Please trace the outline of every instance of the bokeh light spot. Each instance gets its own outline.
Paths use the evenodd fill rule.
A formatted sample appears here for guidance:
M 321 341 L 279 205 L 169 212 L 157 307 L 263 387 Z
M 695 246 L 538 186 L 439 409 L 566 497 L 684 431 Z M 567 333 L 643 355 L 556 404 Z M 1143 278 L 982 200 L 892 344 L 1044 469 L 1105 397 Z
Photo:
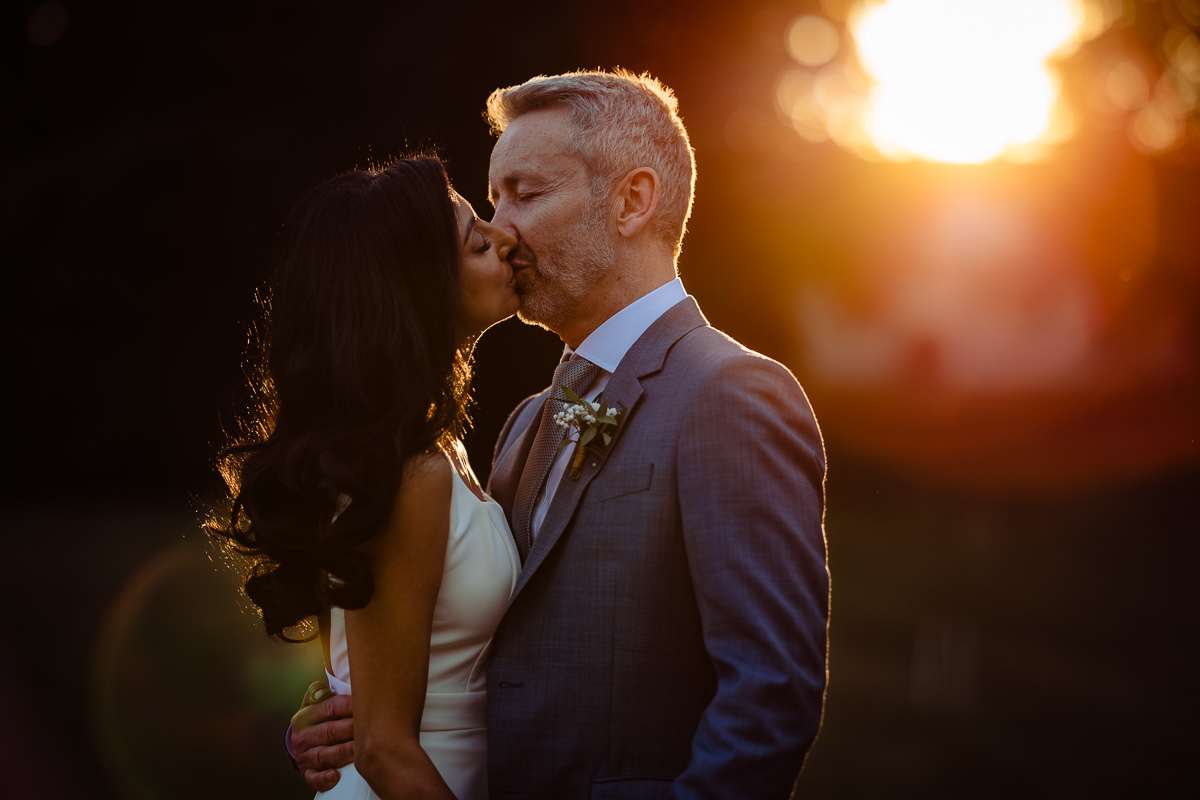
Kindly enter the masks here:
M 1149 88 L 1146 78 L 1138 68 L 1127 60 L 1121 60 L 1114 65 L 1109 72 L 1106 82 L 1106 89 L 1109 98 L 1114 105 L 1123 110 L 1136 110 L 1145 105 L 1149 98 Z
M 831 23 L 820 17 L 808 15 L 799 17 L 790 24 L 787 35 L 787 44 L 789 52 L 796 61 L 806 66 L 814 67 L 826 64 L 836 55 L 839 48 L 840 38 L 838 31 Z
M 1193 33 L 1189 33 L 1180 38 L 1178 42 L 1171 50 L 1170 58 L 1175 67 L 1187 77 L 1191 82 L 1200 82 L 1200 39 Z
M 1182 131 L 1182 122 L 1172 111 L 1169 106 L 1156 99 L 1138 111 L 1131 120 L 1131 137 L 1135 146 L 1144 151 L 1152 153 L 1164 151 L 1174 145 Z

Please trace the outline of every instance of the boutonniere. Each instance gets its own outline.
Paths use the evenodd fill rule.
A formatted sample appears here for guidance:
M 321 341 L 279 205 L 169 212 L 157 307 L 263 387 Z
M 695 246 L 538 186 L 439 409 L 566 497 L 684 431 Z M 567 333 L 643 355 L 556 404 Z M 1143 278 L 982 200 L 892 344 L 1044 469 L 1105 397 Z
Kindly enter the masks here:
M 577 443 L 569 474 L 572 480 L 578 480 L 587 451 L 599 454 L 612 440 L 611 430 L 615 430 L 626 410 L 609 406 L 601 394 L 594 403 L 584 400 L 564 384 L 562 388 L 571 403 L 554 415 L 554 422 L 566 432 L 555 453 L 558 453 L 571 442 Z

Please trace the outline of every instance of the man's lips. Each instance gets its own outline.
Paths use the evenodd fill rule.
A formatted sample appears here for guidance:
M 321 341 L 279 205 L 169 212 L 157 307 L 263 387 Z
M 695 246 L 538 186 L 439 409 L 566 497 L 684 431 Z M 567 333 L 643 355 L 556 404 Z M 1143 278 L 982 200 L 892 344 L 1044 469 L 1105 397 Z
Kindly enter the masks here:
M 520 244 L 508 254 L 507 260 L 514 274 L 531 267 L 537 262 L 531 251 Z
M 519 290 L 522 282 L 522 273 L 531 267 L 533 263 L 520 260 L 515 261 L 510 261 L 509 264 L 511 271 L 511 277 L 509 282 L 509 286 Z
M 528 264 L 520 262 L 514 264 L 506 259 L 505 264 L 509 269 L 509 279 L 506 285 L 511 288 L 516 288 L 519 283 L 519 275 L 522 270 L 528 267 Z

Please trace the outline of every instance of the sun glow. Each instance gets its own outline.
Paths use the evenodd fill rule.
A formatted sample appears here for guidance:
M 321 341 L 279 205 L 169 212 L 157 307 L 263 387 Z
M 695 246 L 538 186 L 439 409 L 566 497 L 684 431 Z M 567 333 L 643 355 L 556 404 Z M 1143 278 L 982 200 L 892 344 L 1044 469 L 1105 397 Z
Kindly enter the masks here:
M 864 130 L 879 150 L 889 158 L 915 157 L 945 162 L 978 163 L 1009 154 L 1017 155 L 1048 135 L 1053 136 L 1059 88 L 1047 65 L 1053 56 L 1075 45 L 1083 17 L 1071 0 L 889 0 L 883 4 L 865 6 L 851 25 L 861 62 L 872 82 L 864 120 Z
M 999 158 L 1027 162 L 1043 157 L 1052 146 L 1072 136 L 1072 116 L 1061 100 L 1054 62 L 1073 53 L 1082 42 L 1099 34 L 1107 24 L 1096 0 L 865 0 L 849 6 L 844 22 L 853 57 L 831 61 L 836 49 L 829 41 L 833 25 L 817 17 L 799 17 L 788 30 L 787 46 L 797 66 L 781 77 L 777 92 L 778 111 L 808 141 L 832 140 L 869 157 L 903 160 L 917 159 L 956 163 L 981 163 Z

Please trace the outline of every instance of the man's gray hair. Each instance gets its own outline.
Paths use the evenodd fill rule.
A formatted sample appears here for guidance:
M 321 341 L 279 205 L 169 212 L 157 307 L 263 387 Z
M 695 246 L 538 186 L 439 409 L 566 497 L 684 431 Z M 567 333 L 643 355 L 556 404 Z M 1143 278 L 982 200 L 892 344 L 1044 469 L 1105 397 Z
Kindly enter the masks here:
M 619 69 L 612 72 L 582 71 L 555 76 L 539 76 L 516 86 L 496 90 L 488 97 L 486 115 L 494 134 L 499 136 L 515 117 L 535 110 L 559 107 L 568 108 L 567 120 L 573 152 L 584 161 L 592 175 L 594 191 L 606 196 L 622 177 L 636 167 L 651 167 L 660 177 L 660 197 L 653 230 L 670 246 L 676 258 L 691 210 L 695 178 L 694 154 L 672 90 L 647 73 L 639 75 Z

